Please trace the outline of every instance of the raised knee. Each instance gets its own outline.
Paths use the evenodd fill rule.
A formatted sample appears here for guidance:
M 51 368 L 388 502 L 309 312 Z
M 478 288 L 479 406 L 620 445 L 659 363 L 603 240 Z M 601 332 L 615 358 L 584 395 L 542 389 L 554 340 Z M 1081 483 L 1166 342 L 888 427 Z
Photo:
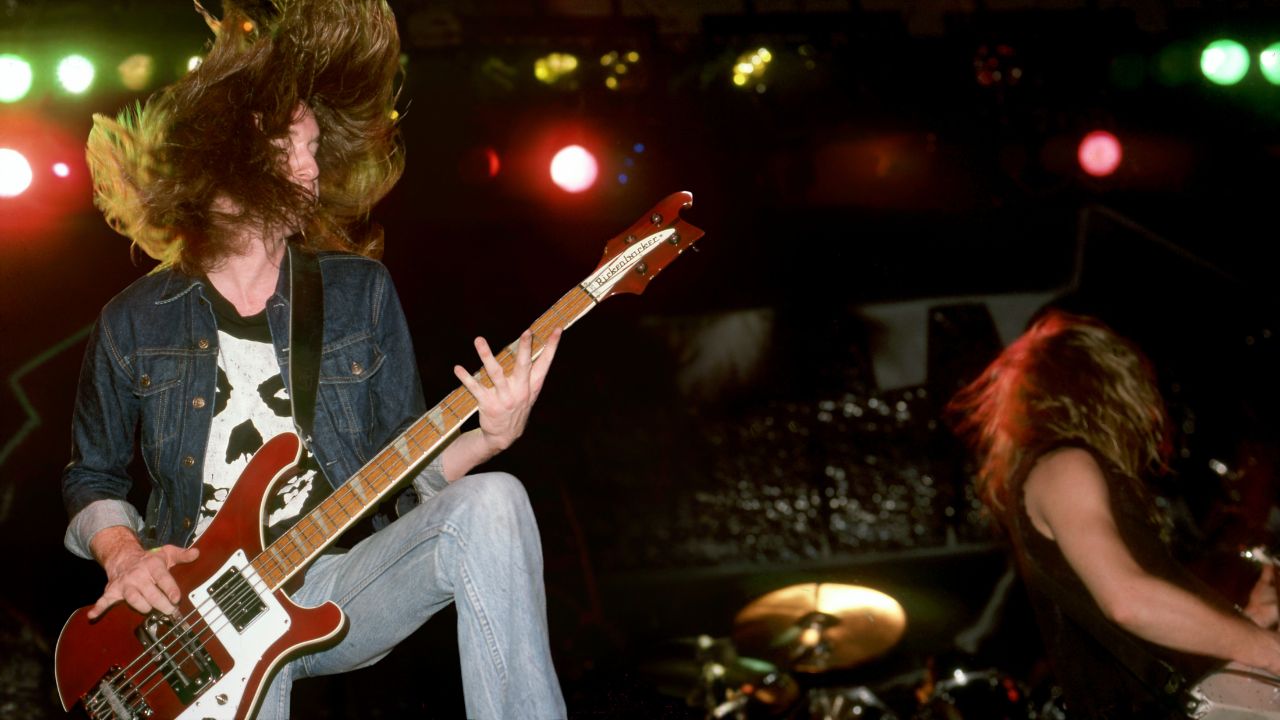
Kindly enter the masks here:
M 522 482 L 513 475 L 502 472 L 492 472 L 469 476 L 461 481 L 467 484 L 468 495 L 467 502 L 474 504 L 474 508 L 498 515 L 507 515 L 526 512 L 530 504 L 526 490 Z

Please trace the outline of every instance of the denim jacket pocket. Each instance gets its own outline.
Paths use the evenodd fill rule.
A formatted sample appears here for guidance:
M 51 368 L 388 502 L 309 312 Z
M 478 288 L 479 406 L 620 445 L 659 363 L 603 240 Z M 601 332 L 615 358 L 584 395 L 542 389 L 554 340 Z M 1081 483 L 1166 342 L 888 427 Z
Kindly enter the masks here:
M 180 430 L 180 419 L 177 405 L 180 401 L 182 382 L 187 369 L 188 355 L 180 351 L 139 351 L 134 362 L 133 390 L 141 405 L 141 420 L 146 430 L 141 434 L 143 447 L 150 450 L 158 449 L 176 436 Z
M 336 421 L 338 432 L 350 434 L 366 432 L 370 426 L 372 413 L 371 383 L 382 366 L 385 356 L 370 336 L 362 335 L 351 339 L 332 344 L 323 349 L 319 377 L 319 392 L 321 401 L 327 405 Z

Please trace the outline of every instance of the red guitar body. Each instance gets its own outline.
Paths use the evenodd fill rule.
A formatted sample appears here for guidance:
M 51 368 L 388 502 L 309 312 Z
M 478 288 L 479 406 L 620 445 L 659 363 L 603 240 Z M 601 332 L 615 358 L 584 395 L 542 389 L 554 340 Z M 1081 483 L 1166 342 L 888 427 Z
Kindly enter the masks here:
M 264 498 L 277 479 L 292 474 L 301 444 L 295 434 L 281 434 L 265 444 L 249 463 L 211 524 L 193 546 L 200 550 L 198 559 L 170 570 L 183 594 L 175 615 L 187 628 L 176 628 L 170 619 L 156 614 L 145 616 L 120 602 L 92 623 L 87 618 L 88 607 L 76 611 L 64 626 L 55 651 L 55 677 L 64 709 L 82 701 L 91 718 L 246 718 L 256 706 L 271 674 L 283 660 L 298 650 L 333 639 L 345 628 L 346 618 L 333 602 L 309 609 L 294 604 L 282 590 L 269 590 L 264 582 L 253 582 L 253 589 L 236 591 L 220 605 L 209 591 L 232 568 L 242 571 L 263 552 Z

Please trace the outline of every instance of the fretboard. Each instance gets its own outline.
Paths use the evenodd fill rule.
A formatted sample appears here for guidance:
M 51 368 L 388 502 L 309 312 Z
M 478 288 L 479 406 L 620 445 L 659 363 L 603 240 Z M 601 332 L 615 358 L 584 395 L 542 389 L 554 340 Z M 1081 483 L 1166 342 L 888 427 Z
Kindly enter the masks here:
M 459 386 L 405 431 L 253 560 L 252 565 L 273 591 L 279 588 L 396 487 L 415 468 L 439 454 L 456 436 L 458 429 L 477 409 L 476 399 L 464 386 Z M 555 328 L 568 328 L 595 306 L 597 299 L 578 285 L 567 293 L 531 326 L 533 357 L 538 357 Z M 516 343 L 512 343 L 495 356 L 505 375 L 511 373 L 516 363 Z M 485 387 L 493 387 L 487 371 L 482 369 L 473 376 Z

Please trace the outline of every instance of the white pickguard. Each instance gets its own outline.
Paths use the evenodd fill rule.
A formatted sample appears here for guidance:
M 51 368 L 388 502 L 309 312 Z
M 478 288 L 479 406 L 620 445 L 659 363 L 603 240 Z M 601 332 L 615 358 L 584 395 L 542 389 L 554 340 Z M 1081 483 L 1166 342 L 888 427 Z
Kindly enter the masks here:
M 1190 710 L 1189 715 L 1196 720 L 1280 720 L 1280 678 L 1232 662 L 1222 669 L 1207 676 L 1192 689 L 1191 695 L 1198 703 Z
M 217 682 L 201 694 L 176 720 L 232 719 L 243 701 L 248 678 L 266 650 L 287 631 L 291 623 L 291 618 L 272 593 L 266 591 L 266 583 L 254 572 L 243 550 L 237 550 L 210 579 L 190 592 L 188 596 L 194 607 L 198 609 L 204 621 L 233 659 L 233 664 Z M 267 607 L 240 632 L 210 598 L 208 588 L 231 567 L 237 567 L 254 588 L 259 589 L 258 599 Z

